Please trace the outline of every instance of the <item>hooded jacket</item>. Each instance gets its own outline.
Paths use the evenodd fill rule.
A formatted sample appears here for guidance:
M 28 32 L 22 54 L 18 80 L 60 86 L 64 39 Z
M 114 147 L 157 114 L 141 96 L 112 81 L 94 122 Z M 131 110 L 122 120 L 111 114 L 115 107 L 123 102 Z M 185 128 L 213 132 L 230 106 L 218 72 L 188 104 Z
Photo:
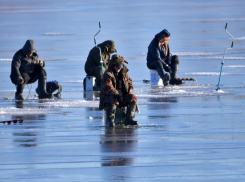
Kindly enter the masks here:
M 96 67 L 101 66 L 100 59 L 100 50 L 96 47 L 95 47 L 91 49 L 87 58 L 87 60 L 85 64 L 85 71 L 88 75 L 93 76 L 94 76 L 94 71 Z M 101 54 L 103 63 L 103 69 L 106 70 L 108 69 L 108 66 L 110 57 L 109 53 L 113 53 L 116 52 L 116 48 L 115 50 L 116 45 L 114 41 L 110 40 L 108 40 L 100 44 L 98 44 L 98 46 L 101 50 Z
M 154 38 L 151 42 L 148 47 L 147 62 L 148 63 L 160 61 L 164 63 L 163 64 L 164 67 L 167 66 L 167 62 L 169 55 L 170 57 L 170 51 L 168 43 L 166 46 L 167 52 L 165 52 L 165 49 L 161 46 L 159 46 L 159 41 L 165 37 L 169 37 L 170 35 L 170 33 L 166 30 L 164 28 L 164 30 L 157 34 L 156 34 Z
M 27 40 L 23 48 L 16 52 L 13 58 L 11 68 L 11 77 L 21 77 L 21 73 L 29 73 L 33 72 L 36 68 L 40 68 L 40 66 L 38 63 L 38 55 L 36 52 L 36 50 L 35 45 L 33 40 Z M 33 54 L 30 58 L 27 54 L 29 53 L 33 53 Z
M 128 95 L 129 91 L 134 89 L 132 80 L 129 76 L 127 72 L 129 71 L 127 67 L 124 65 L 120 72 L 117 74 L 116 75 L 113 71 L 113 67 L 115 64 L 116 63 L 112 61 L 111 60 L 107 71 L 104 73 L 102 81 L 100 96 L 100 104 L 99 109 L 102 110 L 105 108 L 105 103 L 107 98 L 110 97 L 110 103 L 113 104 L 119 105 L 119 102 L 116 101 L 115 96 L 119 94 L 122 94 L 124 97 Z M 123 92 L 119 93 L 119 92 L 117 89 L 119 83 L 116 81 L 120 79 L 121 83 L 122 81 L 121 90 Z M 131 101 L 135 101 L 137 100 L 136 96 L 131 98 L 134 99 Z M 125 61 L 123 59 L 123 61 L 121 63 Z M 117 79 L 116 77 L 117 75 Z

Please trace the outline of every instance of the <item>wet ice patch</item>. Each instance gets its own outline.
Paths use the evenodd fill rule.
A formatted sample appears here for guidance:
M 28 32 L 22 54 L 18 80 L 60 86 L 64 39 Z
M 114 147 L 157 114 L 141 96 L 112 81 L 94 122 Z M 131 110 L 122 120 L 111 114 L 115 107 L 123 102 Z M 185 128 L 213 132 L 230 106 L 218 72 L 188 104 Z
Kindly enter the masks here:
M 72 34 L 62 33 L 46 33 L 42 35 L 49 36 L 63 36 L 70 35 Z

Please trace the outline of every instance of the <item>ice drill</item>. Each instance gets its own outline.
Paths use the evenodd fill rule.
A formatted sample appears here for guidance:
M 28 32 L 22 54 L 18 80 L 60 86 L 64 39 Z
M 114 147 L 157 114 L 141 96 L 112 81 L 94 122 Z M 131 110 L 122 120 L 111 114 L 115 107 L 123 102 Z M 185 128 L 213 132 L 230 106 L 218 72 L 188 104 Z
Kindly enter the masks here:
M 103 63 L 101 54 L 101 50 L 99 46 L 98 48 L 96 41 L 96 37 L 99 33 L 101 30 L 101 24 L 99 21 L 99 31 L 95 34 L 94 38 L 95 48 L 96 46 L 99 50 L 100 54 L 100 60 L 102 72 L 102 76 L 103 74 Z
M 223 61 L 221 63 L 221 68 L 220 72 L 219 79 L 216 91 L 220 90 L 220 84 L 219 86 L 220 82 L 221 76 L 224 63 L 224 60 L 226 52 L 228 49 L 232 49 L 233 47 L 234 42 L 233 41 L 234 39 L 232 35 L 227 31 L 227 27 L 228 23 L 226 23 L 225 30 L 225 31 L 232 39 L 231 47 L 230 48 L 226 48 L 224 52 L 223 59 Z

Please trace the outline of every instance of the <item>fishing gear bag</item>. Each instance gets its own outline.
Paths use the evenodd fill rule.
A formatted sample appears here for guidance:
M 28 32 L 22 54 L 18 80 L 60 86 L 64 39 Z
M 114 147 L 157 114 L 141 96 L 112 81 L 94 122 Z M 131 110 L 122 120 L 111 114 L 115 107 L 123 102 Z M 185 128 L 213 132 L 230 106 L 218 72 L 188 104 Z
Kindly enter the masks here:
M 54 80 L 55 81 L 50 81 L 46 83 L 46 89 L 47 93 L 51 93 L 50 94 L 56 91 L 56 90 L 58 91 L 54 94 L 53 95 L 58 97 L 62 95 L 60 94 L 62 90 L 62 86 L 60 85 L 58 81 Z M 39 94 L 39 89 L 37 86 L 36 91 L 36 93 Z

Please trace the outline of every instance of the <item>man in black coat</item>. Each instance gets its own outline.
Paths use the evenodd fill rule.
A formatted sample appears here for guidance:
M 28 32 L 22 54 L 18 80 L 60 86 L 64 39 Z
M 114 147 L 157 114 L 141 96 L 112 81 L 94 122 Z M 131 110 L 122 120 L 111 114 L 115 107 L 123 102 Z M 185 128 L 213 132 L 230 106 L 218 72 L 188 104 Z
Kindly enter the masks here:
M 170 39 L 170 34 L 165 28 L 164 30 L 157 34 L 155 36 L 148 47 L 147 62 L 147 67 L 150 69 L 156 70 L 163 81 L 165 86 L 168 85 L 169 76 L 166 72 L 170 72 L 170 79 L 169 84 L 175 85 L 179 85 L 183 83 L 182 79 L 177 78 L 177 75 L 179 63 L 179 59 L 177 55 L 171 55 L 169 47 L 168 42 Z
M 16 89 L 15 98 L 17 100 L 24 100 L 23 96 L 22 95 L 25 85 L 28 84 L 36 82 L 38 79 L 39 96 L 38 94 L 39 99 L 48 99 L 53 97 L 53 95 L 52 94 L 48 94 L 46 90 L 46 83 L 47 75 L 46 70 L 42 68 L 45 66 L 45 62 L 41 60 L 38 60 L 38 55 L 36 50 L 35 45 L 33 40 L 27 40 L 23 48 L 16 52 L 13 58 L 11 68 L 11 74 L 10 76 L 12 83 L 16 85 Z

